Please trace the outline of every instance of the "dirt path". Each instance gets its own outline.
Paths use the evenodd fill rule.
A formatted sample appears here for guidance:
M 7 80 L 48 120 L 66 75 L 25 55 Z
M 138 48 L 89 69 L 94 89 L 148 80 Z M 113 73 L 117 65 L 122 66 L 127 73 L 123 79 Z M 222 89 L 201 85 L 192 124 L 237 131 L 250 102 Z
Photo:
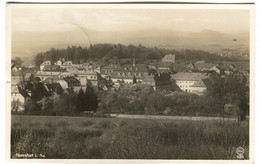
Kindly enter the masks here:
M 215 117 L 197 117 L 181 116 L 169 116 L 153 115 L 139 115 L 123 114 L 109 114 L 113 117 L 118 118 L 122 118 L 139 119 L 162 119 L 179 120 L 194 120 L 201 121 L 218 120 L 224 120 L 222 119 L 236 121 L 236 118 L 231 118 Z

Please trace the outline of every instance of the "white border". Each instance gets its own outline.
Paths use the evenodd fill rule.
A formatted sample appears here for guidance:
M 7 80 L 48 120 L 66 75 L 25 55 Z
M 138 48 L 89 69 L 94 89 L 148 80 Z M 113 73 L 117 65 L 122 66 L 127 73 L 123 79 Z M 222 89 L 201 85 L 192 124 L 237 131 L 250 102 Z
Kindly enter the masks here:
M 0 84 L 2 96 L 0 96 L 4 98 L 3 102 L 5 102 L 5 91 L 6 73 L 5 69 L 7 64 L 4 62 L 7 61 L 6 57 L 5 47 L 6 49 L 5 42 L 6 44 L 5 36 L 6 32 L 5 31 L 5 3 L 8 1 L 6 0 L 0 2 L 1 29 L 0 40 L 1 38 L 1 51 L 3 56 L 0 64 L 1 68 L 0 70 L 2 76 Z M 172 163 L 177 160 L 160 161 L 158 160 L 154 161 L 148 160 L 110 160 L 109 161 L 105 160 L 77 160 L 76 159 L 77 163 L 82 163 L 87 161 L 89 163 L 122 163 L 122 161 L 125 163 L 141 162 L 144 163 Z M 4 133 L 1 134 L 5 134 L 6 123 L 5 118 L 6 120 L 6 115 L 5 110 L 6 108 L 4 103 L 1 103 L 2 107 L 1 114 L 3 123 L 0 124 L 1 127 Z M 243 2 L 249 3 L 253 1 L 241 0 L 236 0 L 214 1 L 203 1 L 199 2 L 217 3 L 221 2 L 222 3 L 245 3 Z M 1 143 L 2 147 L 1 152 L 1 160 L 6 157 L 5 152 L 6 154 L 5 143 L 5 136 L 1 135 Z M 256 65 L 255 82 L 256 83 L 252 85 L 255 86 L 255 84 L 259 84 L 259 79 L 257 71 L 259 70 L 258 63 L 258 59 L 256 54 L 255 56 L 255 60 L 251 60 L 251 62 L 255 61 Z M 67 0 L 60 1 L 56 0 L 56 1 L 51 0 L 41 1 L 36 1 L 28 0 L 25 2 L 73 2 L 71 1 L 65 1 Z M 49 162 L 68 163 L 76 160 L 49 160 Z M 193 163 L 195 160 L 178 160 L 178 163 Z M 256 97 L 255 116 L 256 118 L 259 117 L 259 112 L 257 111 L 258 103 Z M 255 144 L 259 146 L 259 133 L 260 132 L 256 131 L 256 137 Z M 108 2 L 106 1 L 98 0 L 96 1 L 75 1 L 78 2 Z M 231 162 L 242 163 L 250 163 L 253 161 L 231 161 Z M 214 161 L 208 161 L 202 160 L 198 161 L 198 163 L 211 163 Z M 222 163 L 231 163 L 228 161 L 220 160 L 216 161 L 213 162 Z M 27 161 L 34 162 L 39 162 L 39 160 L 22 160 L 23 162 L 28 163 Z M 258 90 L 258 86 L 255 87 L 256 91 L 255 94 L 259 99 Z M 122 1 L 116 0 L 118 1 L 109 1 L 112 2 L 129 2 L 131 1 Z M 256 155 L 255 163 L 259 163 L 259 160 Z M 258 155 L 259 153 L 258 148 L 257 146 L 255 154 Z M 256 40 L 255 45 L 259 45 L 258 39 Z M 259 119 L 256 119 L 256 124 L 259 125 Z M 254 69 L 251 64 L 251 74 Z M 259 52 L 259 48 L 256 47 L 256 52 Z M 16 0 L 16 2 L 23 2 L 22 0 Z M 171 2 L 173 1 L 166 0 L 163 2 Z M 154 2 L 156 0 L 151 0 L 148 2 Z M 251 95 L 251 101 L 254 96 L 255 95 Z M 147 0 L 143 0 L 144 3 L 149 1 Z M 191 0 L 187 2 L 198 2 L 196 1 L 191 1 Z M 257 21 L 257 26 L 259 29 L 259 24 Z M 18 160 L 12 160 L 12 162 L 16 162 Z M 131 2 L 140 2 L 136 0 Z M 252 139 L 252 134 L 249 139 Z M 181 2 L 186 2 L 184 1 L 178 1 Z M 253 77 L 251 75 L 251 80 Z M 259 7 L 258 10 L 255 11 L 259 11 Z M 7 161 L 3 161 L 3 163 L 5 162 Z M 250 93 L 253 94 L 253 92 Z M 256 33 L 257 35 L 257 30 Z

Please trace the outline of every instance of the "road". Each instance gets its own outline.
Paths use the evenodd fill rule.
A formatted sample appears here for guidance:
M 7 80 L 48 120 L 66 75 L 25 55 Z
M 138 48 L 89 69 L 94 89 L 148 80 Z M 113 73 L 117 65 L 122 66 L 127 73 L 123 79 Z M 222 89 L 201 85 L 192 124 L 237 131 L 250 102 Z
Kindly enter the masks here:
M 113 117 L 117 118 L 121 118 L 138 119 L 160 119 L 177 120 L 194 120 L 201 121 L 218 120 L 224 120 L 222 119 L 228 120 L 235 121 L 238 119 L 234 118 L 230 118 L 216 117 L 205 117 L 199 116 L 195 117 L 183 116 L 170 116 L 154 115 L 139 115 L 123 114 L 109 114 Z

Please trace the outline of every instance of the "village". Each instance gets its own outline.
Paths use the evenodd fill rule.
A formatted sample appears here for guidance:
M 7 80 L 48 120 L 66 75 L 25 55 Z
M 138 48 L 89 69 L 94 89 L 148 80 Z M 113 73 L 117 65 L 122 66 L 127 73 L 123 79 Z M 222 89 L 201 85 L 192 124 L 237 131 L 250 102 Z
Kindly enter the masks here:
M 135 57 L 130 60 L 129 64 L 125 64 L 115 63 L 104 66 L 97 62 L 91 62 L 79 64 L 75 64 L 70 61 L 66 61 L 63 59 L 57 60 L 54 64 L 49 60 L 44 61 L 39 67 L 25 66 L 23 69 L 12 63 L 11 96 L 12 102 L 16 102 L 12 110 L 23 111 L 24 107 L 25 99 L 31 96 L 31 89 L 25 86 L 28 82 L 36 82 L 42 85 L 42 92 L 60 94 L 69 89 L 76 93 L 81 89 L 85 90 L 88 83 L 93 87 L 95 92 L 99 92 L 101 90 L 119 90 L 120 87 L 138 85 L 149 86 L 155 90 L 167 90 L 190 93 L 198 95 L 203 95 L 207 90 L 209 76 L 209 72 L 214 72 L 222 76 L 228 75 L 233 72 L 240 72 L 247 80 L 247 85 L 249 85 L 249 69 L 247 64 L 238 62 L 209 63 L 203 60 L 187 64 L 185 70 L 181 72 L 176 72 L 176 63 L 174 54 L 167 54 L 160 60 L 158 60 L 152 64 L 146 64 L 138 63 Z

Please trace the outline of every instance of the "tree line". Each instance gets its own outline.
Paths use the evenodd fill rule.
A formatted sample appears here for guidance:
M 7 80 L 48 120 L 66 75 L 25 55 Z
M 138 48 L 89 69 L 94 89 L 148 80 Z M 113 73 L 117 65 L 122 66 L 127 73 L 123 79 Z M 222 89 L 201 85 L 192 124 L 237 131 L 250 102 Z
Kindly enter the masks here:
M 69 46 L 65 49 L 58 49 L 52 48 L 45 52 L 38 53 L 35 58 L 35 62 L 38 67 L 44 60 L 49 60 L 53 63 L 61 58 L 67 60 L 71 61 L 76 64 L 78 64 L 87 61 L 87 59 L 98 59 L 107 64 L 109 60 L 123 59 L 135 57 L 140 60 L 157 60 L 163 58 L 167 54 L 176 54 L 176 60 L 183 61 L 197 61 L 203 59 L 208 62 L 225 61 L 240 61 L 243 59 L 235 58 L 223 57 L 214 53 L 212 53 L 200 50 L 192 50 L 188 49 L 182 50 L 169 49 L 153 47 L 145 47 L 141 45 L 141 44 L 137 46 L 133 45 L 111 44 L 95 44 L 88 47 L 83 48 L 80 46 Z

